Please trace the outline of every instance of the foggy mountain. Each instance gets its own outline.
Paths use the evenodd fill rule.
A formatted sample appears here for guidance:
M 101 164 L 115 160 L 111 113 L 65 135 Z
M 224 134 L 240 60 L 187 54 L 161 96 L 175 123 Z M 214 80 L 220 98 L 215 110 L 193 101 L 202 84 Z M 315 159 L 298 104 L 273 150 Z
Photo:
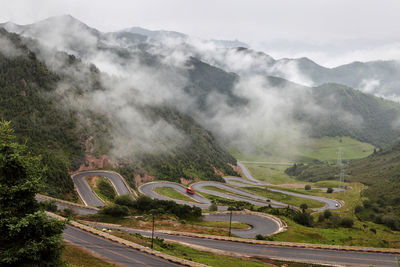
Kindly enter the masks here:
M 239 74 L 246 73 L 255 73 L 280 77 L 286 79 L 308 86 L 318 86 L 327 83 L 336 83 L 345 85 L 359 90 L 365 93 L 371 94 L 398 102 L 400 94 L 400 62 L 395 60 L 383 61 L 355 62 L 333 68 L 327 68 L 320 65 L 307 58 L 287 59 L 286 58 L 277 60 L 262 52 L 258 52 L 250 49 L 238 48 L 233 51 L 224 51 L 215 56 L 212 53 L 204 55 L 201 59 L 209 63 L 220 67 L 226 70 L 235 72 Z M 243 62 L 239 66 L 230 63 L 233 62 Z
M 63 102 L 67 109 L 82 113 L 88 111 L 105 116 L 114 125 L 110 129 L 113 150 L 109 154 L 122 158 L 131 153 L 140 154 L 150 150 L 152 154 L 163 153 L 179 148 L 187 143 L 187 132 L 181 130 L 181 123 L 159 115 L 163 107 L 172 108 L 182 115 L 191 117 L 197 123 L 212 133 L 220 143 L 243 150 L 252 150 L 259 146 L 278 146 L 291 141 L 291 150 L 296 151 L 296 143 L 305 138 L 338 135 L 348 136 L 383 147 L 393 143 L 400 134 L 399 121 L 400 108 L 397 104 L 377 98 L 338 84 L 347 84 L 346 77 L 353 78 L 355 84 L 358 78 L 372 79 L 367 72 L 348 73 L 340 82 L 333 80 L 347 71 L 325 68 L 305 58 L 276 60 L 264 53 L 244 48 L 232 48 L 219 45 L 215 42 L 187 37 L 177 39 L 175 33 L 164 34 L 162 38 L 152 38 L 146 30 L 126 31 L 103 33 L 69 16 L 51 18 L 29 25 L 6 23 L 1 26 L 25 37 L 23 41 L 48 68 L 64 78 L 57 84 L 57 94 L 63 95 Z M 72 55 L 82 60 L 82 64 L 70 64 Z M 149 114 L 147 107 L 157 111 L 157 119 Z M 58 50 L 71 55 L 60 57 Z M 318 86 L 326 82 L 337 82 Z M 157 37 L 162 33 L 154 33 Z M 81 92 L 76 96 L 76 90 Z

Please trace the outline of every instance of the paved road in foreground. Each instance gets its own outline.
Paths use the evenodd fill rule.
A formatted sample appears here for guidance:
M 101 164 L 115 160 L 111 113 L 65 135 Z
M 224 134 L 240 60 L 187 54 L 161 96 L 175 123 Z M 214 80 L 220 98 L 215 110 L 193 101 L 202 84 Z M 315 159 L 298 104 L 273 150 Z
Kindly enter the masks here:
M 131 194 L 127 186 L 121 177 L 117 173 L 106 171 L 85 171 L 77 174 L 71 175 L 79 195 L 83 201 L 86 205 L 95 207 L 98 206 L 105 206 L 104 202 L 93 192 L 85 178 L 88 176 L 100 176 L 108 178 L 114 187 L 118 195 Z
M 146 267 L 155 266 L 167 266 L 165 267 L 182 266 L 154 256 L 136 250 L 116 243 L 68 225 L 64 232 L 64 238 L 65 240 L 90 250 L 111 260 L 117 263 L 122 264 L 125 266 L 148 266 Z
M 288 247 L 269 245 L 261 245 L 251 244 L 229 241 L 215 240 L 203 238 L 179 236 L 162 233 L 156 231 L 154 235 L 160 238 L 173 240 L 195 245 L 203 246 L 203 247 L 241 254 L 266 258 L 285 259 L 291 261 L 311 262 L 325 264 L 352 266 L 369 266 L 398 267 L 396 256 L 399 257 L 399 254 L 389 254 L 370 252 L 364 252 L 346 251 L 329 249 L 318 249 L 295 247 Z M 115 226 L 116 227 L 108 226 L 106 228 L 123 230 L 132 233 L 138 233 L 147 236 L 151 236 L 151 232 L 128 228 Z M 94 223 L 90 225 L 97 225 Z

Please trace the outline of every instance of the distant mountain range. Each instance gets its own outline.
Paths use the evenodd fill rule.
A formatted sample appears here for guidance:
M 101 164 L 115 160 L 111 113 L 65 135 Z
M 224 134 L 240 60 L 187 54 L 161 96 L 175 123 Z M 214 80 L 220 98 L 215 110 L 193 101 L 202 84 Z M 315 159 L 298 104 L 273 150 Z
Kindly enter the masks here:
M 139 92 L 148 93 L 155 89 L 155 102 L 175 107 L 183 114 L 187 114 L 203 126 L 218 136 L 220 141 L 227 142 L 233 138 L 247 142 L 253 142 L 254 136 L 248 134 L 247 128 L 265 133 L 256 135 L 258 139 L 273 132 L 275 127 L 280 127 L 280 131 L 289 132 L 295 130 L 313 137 L 344 135 L 382 147 L 389 145 L 394 142 L 400 134 L 399 105 L 357 91 L 351 88 L 358 88 L 373 94 L 386 97 L 397 93 L 397 85 L 400 79 L 400 72 L 396 61 L 378 61 L 365 63 L 357 62 L 331 69 L 323 67 L 306 58 L 277 60 L 264 53 L 245 48 L 243 44 L 235 42 L 213 41 L 223 43 L 223 46 L 208 45 L 209 41 L 193 42 L 189 36 L 181 33 L 166 31 L 152 31 L 136 27 L 112 33 L 103 33 L 68 15 L 59 17 L 54 17 L 28 25 L 19 25 L 8 22 L 0 25 L 6 29 L 24 36 L 23 42 L 54 72 L 68 79 L 70 83 L 84 91 L 95 88 L 99 81 L 90 80 L 91 74 L 79 69 L 72 71 L 61 63 L 56 51 L 64 51 L 89 64 L 93 64 L 93 68 L 117 77 L 122 76 L 128 81 L 119 82 L 132 91 L 136 85 Z M 264 82 L 249 83 L 248 88 L 242 84 L 251 81 L 255 77 L 262 77 Z M 147 80 L 143 83 L 138 80 L 129 80 L 134 73 Z M 172 46 L 164 41 L 164 37 L 179 39 Z M 267 102 L 271 99 L 277 100 L 269 106 L 263 104 L 262 97 Z M 120 84 L 114 80 L 108 87 L 116 87 Z M 262 93 L 261 97 L 255 97 L 253 93 Z M 254 91 L 257 86 L 262 87 L 261 91 Z M 232 48 L 236 43 L 241 46 Z M 154 105 L 147 101 L 145 105 Z
M 327 68 L 320 65 L 307 58 L 289 59 L 282 59 L 276 60 L 267 54 L 249 49 L 249 45 L 237 40 L 230 41 L 226 40 L 211 40 L 207 41 L 226 48 L 218 53 L 223 54 L 222 58 L 204 54 L 189 44 L 179 48 L 187 50 L 185 52 L 194 56 L 205 62 L 230 72 L 234 72 L 240 75 L 246 73 L 280 77 L 307 86 L 316 86 L 326 83 L 336 83 L 341 84 L 381 97 L 396 101 L 400 100 L 400 63 L 394 60 L 388 61 L 355 62 L 333 68 Z M 0 24 L 4 28 L 9 31 L 37 38 L 45 42 L 55 43 L 54 37 L 58 35 L 70 36 L 70 38 L 63 38 L 65 49 L 70 52 L 79 52 L 79 46 L 89 45 L 90 41 L 97 42 L 99 46 L 103 44 L 111 45 L 116 40 L 127 47 L 140 44 L 145 47 L 150 39 L 161 43 L 164 38 L 178 39 L 183 43 L 187 42 L 191 37 L 183 33 L 162 30 L 154 31 L 138 27 L 132 27 L 116 32 L 104 33 L 90 27 L 69 15 L 54 17 L 28 25 L 20 25 L 10 22 Z M 229 58 L 234 53 L 239 63 L 233 65 Z M 251 65 L 245 60 L 250 58 L 254 61 Z M 81 38 L 83 34 L 92 38 Z M 74 41 L 80 39 L 79 45 Z

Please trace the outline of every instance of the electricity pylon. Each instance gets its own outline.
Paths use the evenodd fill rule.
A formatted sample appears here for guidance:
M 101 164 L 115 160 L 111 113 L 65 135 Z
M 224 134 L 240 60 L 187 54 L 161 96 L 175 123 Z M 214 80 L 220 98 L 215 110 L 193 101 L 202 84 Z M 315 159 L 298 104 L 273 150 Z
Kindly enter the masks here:
M 340 169 L 339 178 L 339 186 L 337 187 L 341 188 L 344 187 L 344 179 L 345 175 L 344 170 L 345 165 L 343 164 L 342 159 L 343 152 L 342 151 L 340 147 L 337 153 L 338 157 L 337 158 L 337 165 Z

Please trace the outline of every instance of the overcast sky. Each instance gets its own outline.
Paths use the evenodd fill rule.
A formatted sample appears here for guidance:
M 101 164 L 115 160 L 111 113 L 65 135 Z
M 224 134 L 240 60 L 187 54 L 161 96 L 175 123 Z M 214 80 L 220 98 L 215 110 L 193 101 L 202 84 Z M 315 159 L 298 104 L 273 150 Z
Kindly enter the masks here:
M 249 44 L 254 48 L 262 50 L 276 57 L 294 57 L 307 56 L 324 65 L 332 66 L 356 60 L 364 61 L 378 59 L 400 59 L 400 0 L 287 0 L 245 0 L 241 1 L 229 0 L 145 0 L 141 1 L 131 0 L 67 0 L 0 0 L 0 22 L 11 21 L 20 24 L 28 24 L 52 16 L 69 14 L 102 31 L 112 31 L 134 26 L 139 26 L 153 30 L 160 29 L 179 31 L 193 36 L 211 39 L 238 39 Z

